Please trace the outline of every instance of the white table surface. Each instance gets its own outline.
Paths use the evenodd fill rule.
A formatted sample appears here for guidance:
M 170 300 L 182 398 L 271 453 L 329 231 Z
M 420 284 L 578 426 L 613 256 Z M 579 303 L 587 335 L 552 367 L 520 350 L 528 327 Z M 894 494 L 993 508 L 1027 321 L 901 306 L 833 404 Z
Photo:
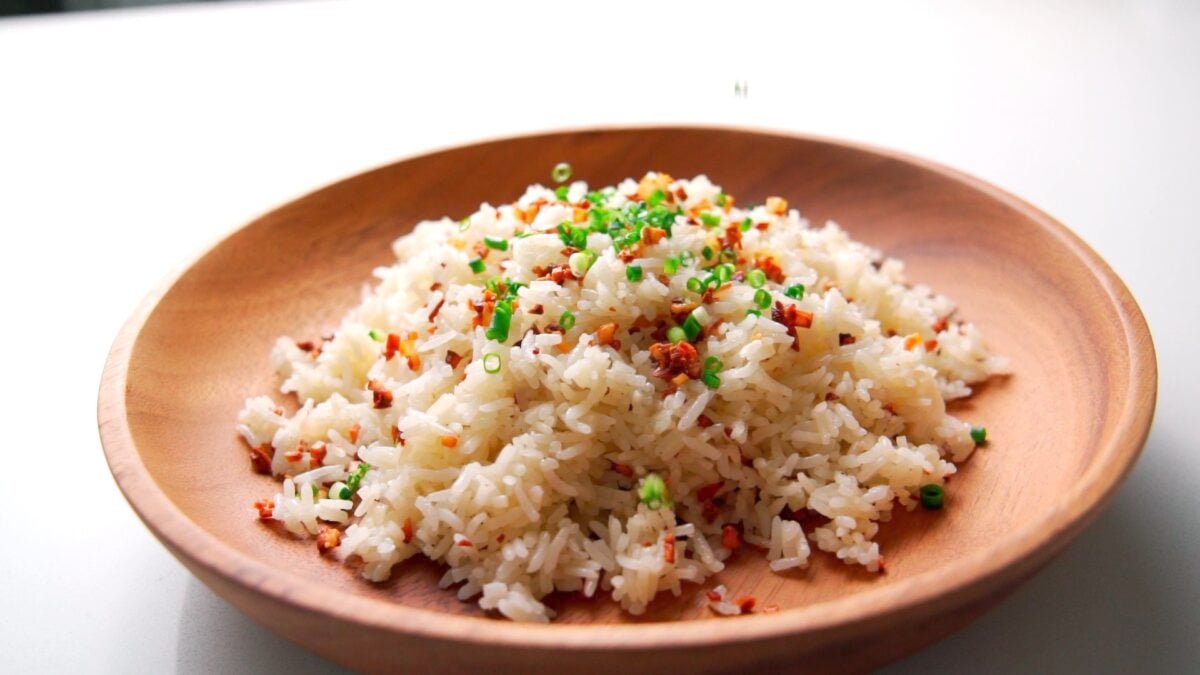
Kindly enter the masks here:
M 1200 233 L 1200 3 L 1114 2 L 1082 3 L 907 3 L 798 5 L 617 2 L 586 4 L 543 2 L 521 10 L 497 2 L 471 9 L 369 2 L 217 4 L 0 21 L 0 277 L 3 306 L 5 531 L 0 544 L 0 670 L 7 672 L 333 672 L 336 668 L 251 622 L 196 581 L 151 537 L 127 506 L 106 469 L 94 423 L 95 396 L 109 341 L 146 292 L 205 245 L 259 213 L 332 180 L 427 149 L 520 131 L 620 122 L 714 122 L 807 131 L 889 146 L 947 163 L 1005 187 L 1059 217 L 1094 247 L 1127 282 L 1148 318 L 1158 350 L 1161 380 L 1157 417 L 1144 455 L 1111 507 L 1056 562 L 990 614 L 949 639 L 891 666 L 890 672 L 1176 672 L 1200 669 L 1200 452 L 1196 451 L 1200 290 L 1194 280 Z M 734 97 L 734 80 L 748 81 L 749 97 Z

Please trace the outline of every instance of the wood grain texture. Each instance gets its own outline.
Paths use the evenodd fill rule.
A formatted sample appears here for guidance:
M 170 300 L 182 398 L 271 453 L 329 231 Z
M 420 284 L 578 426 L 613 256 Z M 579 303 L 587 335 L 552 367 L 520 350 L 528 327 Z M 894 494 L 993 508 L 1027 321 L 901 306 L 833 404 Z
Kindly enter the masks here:
M 266 626 L 334 661 L 363 670 L 459 671 L 478 667 L 525 672 L 714 672 L 766 668 L 777 671 L 859 670 L 891 660 L 960 628 L 1038 570 L 1093 518 L 1135 461 L 1151 424 L 1157 386 L 1153 346 L 1142 315 L 1126 288 L 1097 255 L 1054 219 L 1000 190 L 949 169 L 889 151 L 779 133 L 713 128 L 633 128 L 572 131 L 502 140 L 446 150 L 399 162 L 332 185 L 278 209 L 225 238 L 145 302 L 117 336 L 105 369 L 97 407 L 101 436 L 113 475 L 138 515 L 174 555 L 216 592 Z M 1011 357 L 1016 375 L 984 385 L 975 397 L 952 408 L 962 417 L 988 425 L 990 441 L 950 483 L 945 511 L 901 513 L 878 535 L 887 559 L 887 574 L 874 575 L 815 554 L 809 571 L 776 576 L 758 553 L 741 552 L 715 581 L 784 611 L 718 620 L 705 608 L 701 586 L 654 602 L 644 617 L 625 616 L 612 602 L 561 595 L 547 600 L 561 615 L 553 626 L 527 626 L 495 619 L 435 586 L 440 570 L 430 562 L 406 562 L 387 584 L 369 585 L 347 568 L 317 556 L 312 542 L 295 540 L 258 522 L 248 505 L 276 489 L 270 479 L 252 474 L 232 424 L 246 397 L 278 388 L 266 356 L 277 335 L 315 336 L 334 328 L 378 265 L 390 262 L 390 242 L 424 218 L 467 215 L 483 201 L 511 201 L 529 182 L 547 182 L 550 166 L 565 159 L 594 186 L 656 169 L 682 177 L 704 172 L 747 204 L 780 193 L 815 224 L 834 218 L 855 237 L 906 261 L 909 277 L 959 301 L 962 315 L 979 325 L 993 350 Z

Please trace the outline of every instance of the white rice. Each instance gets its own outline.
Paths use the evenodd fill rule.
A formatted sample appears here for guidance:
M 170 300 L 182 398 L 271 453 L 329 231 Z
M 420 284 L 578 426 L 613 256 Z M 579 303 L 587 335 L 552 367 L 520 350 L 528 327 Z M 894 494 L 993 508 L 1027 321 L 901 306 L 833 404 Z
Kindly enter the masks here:
M 606 207 L 618 209 L 661 188 L 668 204 L 683 208 L 668 237 L 635 253 L 644 278 L 631 282 L 608 233 L 592 232 L 586 243 L 599 256 L 579 281 L 539 280 L 533 269 L 569 262 L 555 227 L 576 218 L 589 187 L 571 183 L 566 204 L 550 189 L 533 185 L 514 205 L 483 205 L 462 224 L 446 219 L 422 223 L 392 246 L 399 262 L 374 272 L 378 280 L 331 338 L 306 352 L 291 338 L 280 338 L 271 356 L 286 394 L 295 394 L 302 406 L 290 417 L 267 395 L 248 399 L 237 428 L 250 446 L 265 448 L 273 474 L 287 477 L 262 517 L 278 520 L 292 533 L 311 536 L 332 525 L 344 530 L 335 551 L 371 581 L 384 581 L 404 559 L 422 554 L 449 567 L 442 584 L 515 621 L 548 621 L 553 613 L 539 600 L 556 590 L 608 595 L 636 615 L 660 592 L 681 593 L 683 583 L 700 583 L 720 571 L 730 554 L 722 533 L 731 525 L 746 544 L 762 547 L 772 570 L 782 573 L 807 566 L 811 546 L 873 571 L 883 568 L 875 533 L 896 504 L 912 509 L 922 484 L 941 484 L 975 448 L 967 424 L 946 414 L 945 401 L 970 395 L 970 384 L 1005 370 L 1005 363 L 985 350 L 975 326 L 955 319 L 951 300 L 903 281 L 902 264 L 852 240 L 833 222 L 817 229 L 777 201 L 749 209 L 714 207 L 720 189 L 703 176 L 687 181 L 654 174 L 603 191 Z M 712 324 L 696 345 L 701 360 L 714 355 L 724 363 L 715 389 L 693 378 L 676 387 L 656 374 L 649 347 L 657 323 L 671 324 L 671 299 L 697 300 L 685 285 L 707 263 L 700 251 L 746 217 L 755 225 L 740 235 L 745 271 L 761 256 L 771 256 L 785 278 L 765 285 L 774 300 L 811 314 L 813 323 L 793 336 L 766 311 L 753 317 L 755 289 L 737 280 L 702 307 Z M 483 281 L 498 275 L 523 283 L 505 344 L 487 339 L 471 305 L 484 297 Z M 652 471 L 666 479 L 673 506 L 652 507 L 639 501 L 638 480 Z M 484 274 L 469 267 L 484 236 L 506 239 L 508 251 L 489 250 Z M 386 359 L 384 335 L 410 335 L 417 364 L 400 354 Z M 661 283 L 665 258 L 686 251 L 697 259 Z M 557 322 L 570 309 L 577 322 L 565 335 L 528 330 Z M 351 499 L 338 498 L 362 461 L 370 465 Z M 620 348 L 600 345 L 597 328 L 615 322 Z M 392 394 L 391 406 L 376 409 L 368 381 Z M 686 216 L 702 211 L 722 219 L 715 228 Z M 807 287 L 799 301 L 783 294 L 794 283 Z M 700 489 L 718 484 L 719 492 L 701 504 Z M 499 373 L 485 372 L 484 355 L 497 361 Z M 456 369 L 446 362 L 450 349 L 463 359 Z M 717 612 L 740 613 L 739 607 L 723 601 Z

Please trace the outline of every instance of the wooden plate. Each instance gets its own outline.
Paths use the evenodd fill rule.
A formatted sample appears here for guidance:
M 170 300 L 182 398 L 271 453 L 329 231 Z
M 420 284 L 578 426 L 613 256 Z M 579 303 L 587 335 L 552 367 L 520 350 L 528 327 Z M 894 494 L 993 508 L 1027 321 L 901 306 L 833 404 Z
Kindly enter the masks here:
M 112 472 L 133 508 L 164 545 L 213 590 L 264 625 L 330 659 L 354 668 L 462 671 L 465 667 L 525 671 L 688 673 L 752 668 L 799 670 L 860 669 L 896 658 L 965 625 L 1042 567 L 1091 521 L 1133 464 L 1147 435 L 1156 396 L 1156 362 L 1146 323 L 1128 290 L 1099 257 L 1061 224 L 1027 203 L 962 173 L 898 153 L 808 137 L 746 130 L 703 128 L 636 128 L 572 131 L 486 142 L 408 159 L 337 183 L 275 210 L 224 239 L 148 299 L 118 334 L 105 369 L 98 404 L 100 433 Z M 742 553 L 717 580 L 782 611 L 718 620 L 704 606 L 702 587 L 655 602 L 641 619 L 623 615 L 611 601 L 559 596 L 548 601 L 562 616 L 554 625 L 534 626 L 497 620 L 435 587 L 439 572 L 431 563 L 407 562 L 388 584 L 370 585 L 338 563 L 319 558 L 312 543 L 278 535 L 258 523 L 249 504 L 275 490 L 270 479 L 252 474 L 232 425 L 245 397 L 277 389 L 266 355 L 278 335 L 316 335 L 335 327 L 377 265 L 390 261 L 389 243 L 424 218 L 467 215 L 483 201 L 511 201 L 528 183 L 547 182 L 550 167 L 562 160 L 574 164 L 576 176 L 602 186 L 655 168 L 682 177 L 704 172 L 747 203 L 780 193 L 816 224 L 834 218 L 854 236 L 906 261 L 910 278 L 954 297 L 997 352 L 1011 357 L 1016 375 L 983 387 L 957 414 L 987 425 L 991 441 L 954 477 L 945 511 L 902 513 L 880 533 L 888 571 L 880 576 L 833 563 L 822 553 L 806 573 L 776 576 L 758 554 Z

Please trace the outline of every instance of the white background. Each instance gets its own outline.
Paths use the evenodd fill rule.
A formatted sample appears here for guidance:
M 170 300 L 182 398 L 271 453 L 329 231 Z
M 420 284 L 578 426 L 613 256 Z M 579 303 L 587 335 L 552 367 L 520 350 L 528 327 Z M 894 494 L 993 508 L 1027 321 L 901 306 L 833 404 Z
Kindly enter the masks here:
M 620 122 L 708 122 L 777 127 L 885 145 L 948 163 L 1013 191 L 1069 224 L 1125 279 L 1150 321 L 1162 374 L 1157 417 L 1144 456 L 1109 509 L 1059 560 L 993 612 L 955 636 L 893 666 L 890 672 L 1180 672 L 1200 665 L 1200 454 L 1197 450 L 1200 221 L 1200 4 L 1183 2 L 799 4 L 791 8 L 750 2 L 653 4 L 644 1 L 453 7 L 376 2 L 219 4 L 0 21 L 0 296 L 3 300 L 4 530 L 0 546 L 0 671 L 325 673 L 335 668 L 252 623 L 196 582 L 140 525 L 108 474 L 94 426 L 95 395 L 109 342 L 145 293 L 206 245 L 261 212 L 332 180 L 430 148 L 520 131 Z M 748 81 L 749 97 L 734 97 L 734 80 Z

